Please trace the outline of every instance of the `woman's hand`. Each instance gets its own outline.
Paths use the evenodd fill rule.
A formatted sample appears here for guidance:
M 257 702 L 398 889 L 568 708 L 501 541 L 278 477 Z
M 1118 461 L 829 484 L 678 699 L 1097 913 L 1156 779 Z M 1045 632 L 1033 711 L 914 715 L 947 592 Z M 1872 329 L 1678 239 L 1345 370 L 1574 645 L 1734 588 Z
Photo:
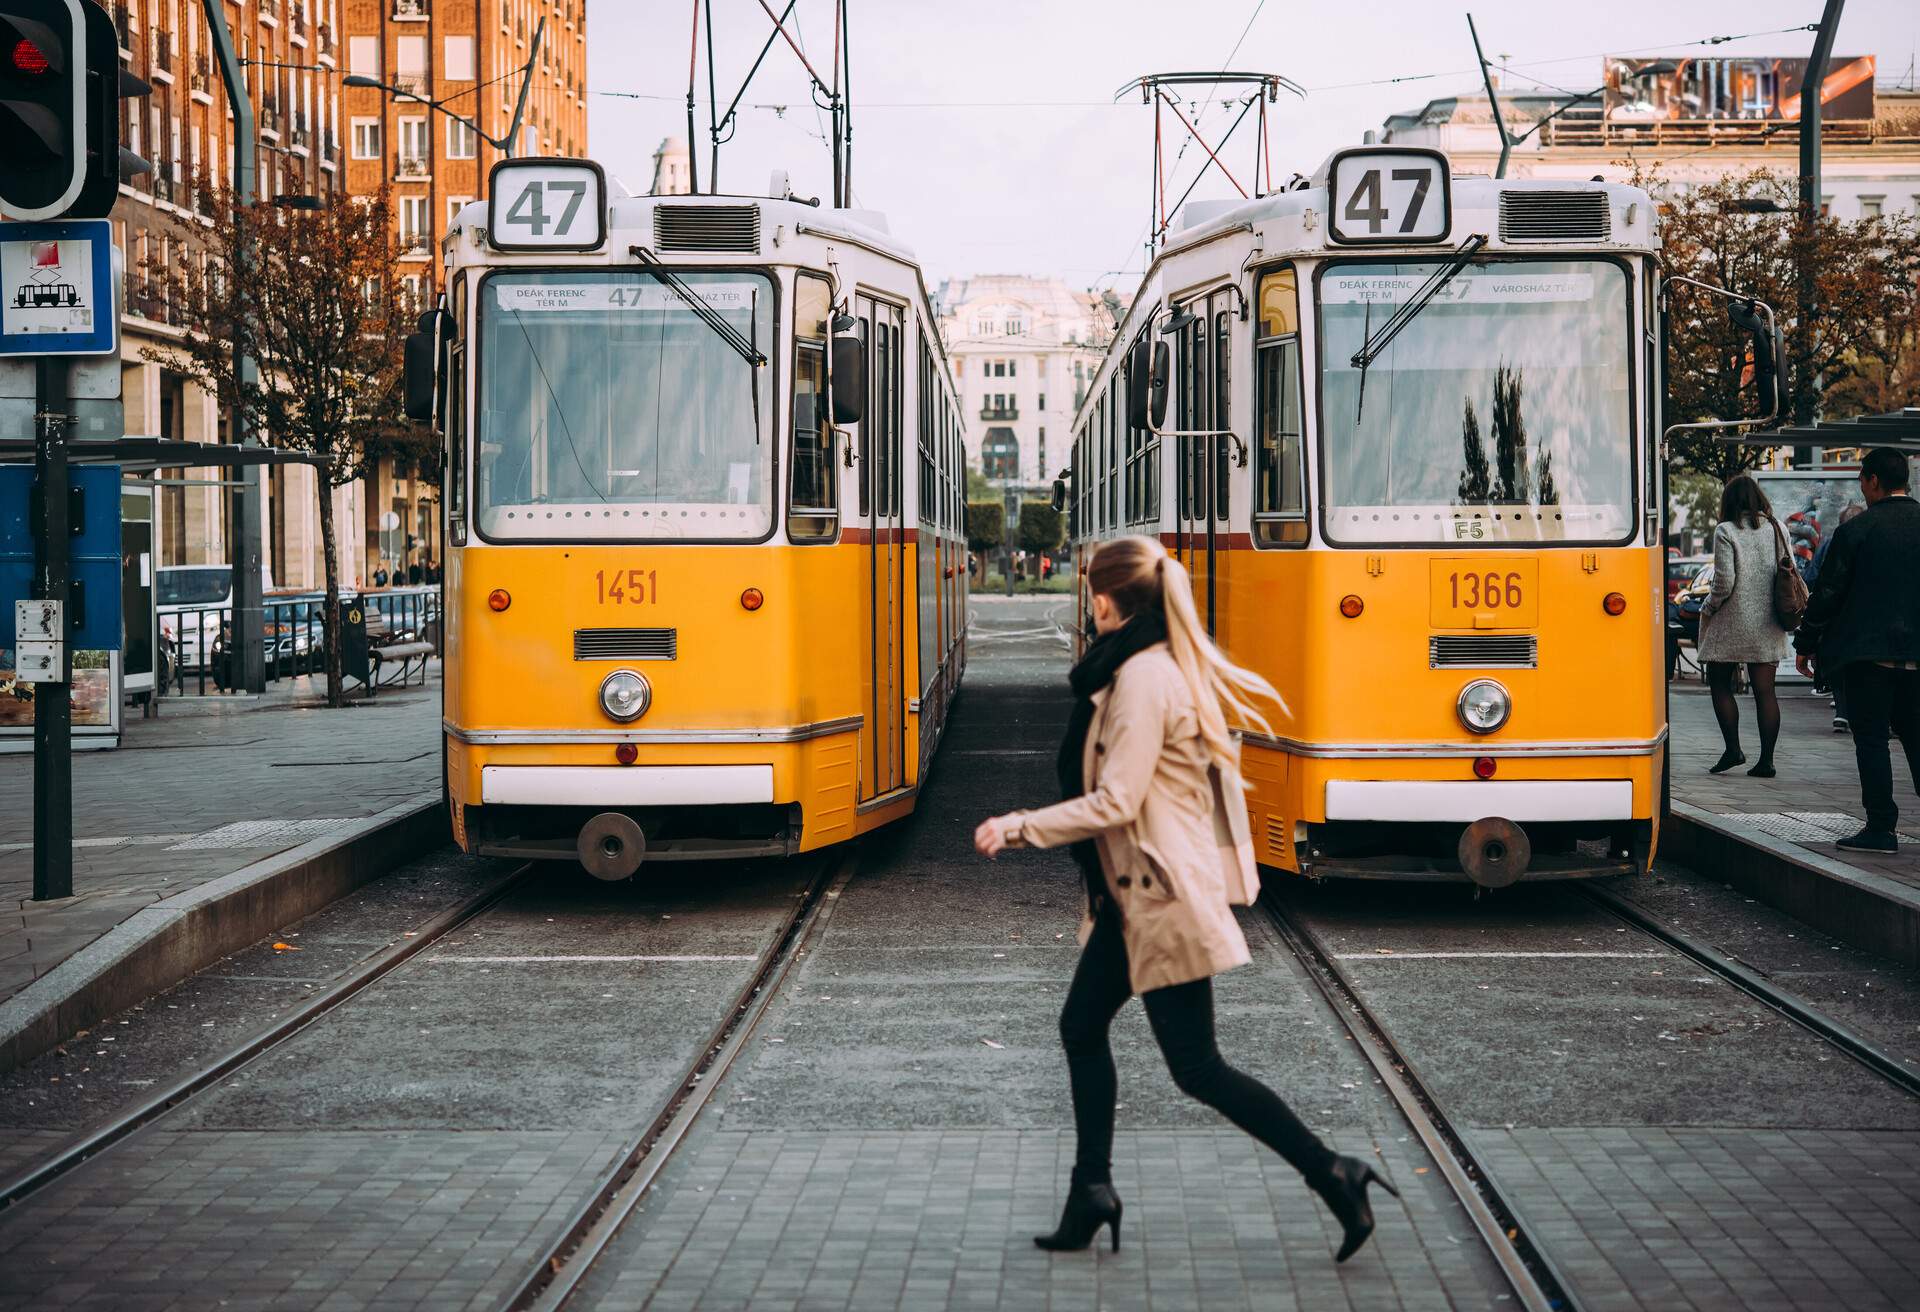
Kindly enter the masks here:
M 1012 820 L 1011 816 L 1004 815 L 989 818 L 978 825 L 974 834 L 974 843 L 977 851 L 990 859 L 994 858 L 1009 846 L 1006 836 Z

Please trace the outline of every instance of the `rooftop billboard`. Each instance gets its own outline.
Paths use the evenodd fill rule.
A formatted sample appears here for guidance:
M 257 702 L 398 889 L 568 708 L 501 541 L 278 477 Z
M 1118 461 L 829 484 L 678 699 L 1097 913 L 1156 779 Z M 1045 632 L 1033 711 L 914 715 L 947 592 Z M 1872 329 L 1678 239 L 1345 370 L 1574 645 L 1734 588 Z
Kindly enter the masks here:
M 1807 59 L 1800 57 L 1729 56 L 1706 58 L 1661 59 L 1611 57 L 1606 60 L 1604 110 L 1607 121 L 1627 123 L 1672 120 L 1797 120 L 1800 116 Z M 1827 121 L 1870 120 L 1874 117 L 1874 56 L 1832 57 L 1821 90 L 1823 116 Z

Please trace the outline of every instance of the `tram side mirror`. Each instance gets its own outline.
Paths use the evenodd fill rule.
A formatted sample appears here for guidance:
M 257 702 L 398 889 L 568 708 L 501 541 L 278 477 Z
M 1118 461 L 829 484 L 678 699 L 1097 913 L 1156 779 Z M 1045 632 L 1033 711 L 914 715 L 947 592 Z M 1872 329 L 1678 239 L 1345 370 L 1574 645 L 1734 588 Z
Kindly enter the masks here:
M 831 340 L 830 370 L 833 422 L 837 425 L 859 424 L 862 420 L 867 387 L 865 342 L 857 335 L 835 335 Z
M 1068 498 L 1068 484 L 1065 476 L 1057 477 L 1052 483 L 1051 506 L 1056 513 L 1064 512 L 1067 506 Z
M 409 420 L 419 423 L 431 423 L 435 416 L 437 345 L 435 333 L 431 329 L 408 334 L 404 341 L 404 413 Z
M 1151 342 L 1143 337 L 1130 349 L 1127 364 L 1129 427 L 1135 429 L 1159 429 L 1165 421 L 1170 370 L 1170 349 L 1166 342 Z
M 1761 406 L 1768 408 L 1775 416 L 1783 416 L 1790 406 L 1784 362 L 1784 345 L 1781 333 L 1772 315 L 1762 313 L 1759 301 L 1729 302 L 1728 315 L 1734 326 L 1749 335 L 1754 385 Z

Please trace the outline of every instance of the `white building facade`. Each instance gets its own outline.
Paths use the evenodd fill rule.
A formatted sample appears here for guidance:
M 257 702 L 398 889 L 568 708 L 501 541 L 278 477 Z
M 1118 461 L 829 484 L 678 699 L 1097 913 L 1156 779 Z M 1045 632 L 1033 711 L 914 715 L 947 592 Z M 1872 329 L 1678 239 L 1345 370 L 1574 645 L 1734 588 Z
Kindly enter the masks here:
M 1767 84 L 1754 70 L 1793 61 L 1731 58 L 1686 61 L 1651 83 L 1633 81 L 1630 60 L 1607 60 L 1600 70 L 1608 93 L 1566 108 L 1569 96 L 1538 90 L 1498 91 L 1509 134 L 1520 135 L 1564 109 L 1511 150 L 1507 177 L 1625 181 L 1639 168 L 1682 188 L 1762 169 L 1789 176 L 1798 174 L 1797 98 Z M 1870 79 L 1843 98 L 1830 96 L 1822 136 L 1822 205 L 1827 212 L 1844 221 L 1880 214 L 1920 213 L 1920 90 L 1870 81 L 1875 61 L 1870 57 L 1836 61 L 1828 85 L 1847 72 Z M 1436 148 L 1447 154 L 1456 173 L 1492 175 L 1499 161 L 1499 140 L 1486 95 L 1480 92 L 1429 101 L 1424 107 L 1388 118 L 1378 136 L 1382 142 Z M 1783 99 L 1792 116 L 1780 114 Z
M 1072 420 L 1091 378 L 1097 372 L 1113 333 L 1114 315 L 1098 294 L 1072 289 L 1058 279 L 1009 275 L 980 275 L 943 282 L 936 298 L 966 420 L 966 447 L 970 465 L 997 483 L 1035 490 L 1046 488 L 1070 459 Z

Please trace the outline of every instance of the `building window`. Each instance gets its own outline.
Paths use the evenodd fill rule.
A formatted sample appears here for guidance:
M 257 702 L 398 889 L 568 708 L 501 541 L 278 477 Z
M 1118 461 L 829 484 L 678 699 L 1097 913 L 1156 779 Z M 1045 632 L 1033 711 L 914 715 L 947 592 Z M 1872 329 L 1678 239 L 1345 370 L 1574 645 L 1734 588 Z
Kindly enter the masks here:
M 1004 324 L 1004 332 L 1010 336 L 1017 336 L 1024 333 L 1024 320 L 1014 317 L 1006 320 Z
M 352 145 L 352 157 L 356 159 L 379 159 L 383 156 L 382 123 L 378 118 L 356 118 L 351 121 Z
M 349 40 L 348 65 L 350 74 L 377 78 L 381 77 L 380 44 L 376 36 L 351 36 Z
M 426 92 L 427 50 L 427 39 L 423 36 L 400 36 L 396 44 L 397 68 L 397 84 L 404 89 Z
M 448 197 L 447 205 L 448 209 L 447 215 L 449 227 L 456 221 L 461 210 L 467 205 L 471 203 L 473 198 L 461 196 Z
M 1036 409 L 1044 411 L 1046 407 L 1046 395 L 1043 391 L 1037 394 Z
M 992 362 L 983 360 L 983 376 L 992 376 L 992 371 L 993 367 Z
M 430 159 L 430 149 L 427 120 L 423 117 L 400 119 L 398 125 L 399 175 L 403 177 L 425 177 L 428 171 Z
M 1884 197 L 1880 196 L 1861 196 L 1860 201 L 1860 218 L 1877 218 L 1882 216 Z
M 424 196 L 402 196 L 400 200 L 400 238 L 403 251 L 426 251 L 430 237 L 428 199 Z
M 456 81 L 470 81 L 476 78 L 475 65 L 474 38 L 469 35 L 451 35 L 444 38 L 444 57 L 442 75 L 445 80 Z
M 1017 375 L 1017 360 L 1011 360 L 1007 362 L 1007 376 L 1012 377 Z
M 476 143 L 476 134 L 474 128 L 462 119 L 449 118 L 446 125 L 447 155 L 448 159 L 471 159 L 475 157 Z
M 994 428 L 989 430 L 982 444 L 982 472 L 988 479 L 1017 479 L 1019 475 L 1019 443 L 1012 429 L 1004 428 Z
M 1005 361 L 994 361 L 992 373 L 996 377 L 1005 377 L 1007 373 L 1007 365 Z

